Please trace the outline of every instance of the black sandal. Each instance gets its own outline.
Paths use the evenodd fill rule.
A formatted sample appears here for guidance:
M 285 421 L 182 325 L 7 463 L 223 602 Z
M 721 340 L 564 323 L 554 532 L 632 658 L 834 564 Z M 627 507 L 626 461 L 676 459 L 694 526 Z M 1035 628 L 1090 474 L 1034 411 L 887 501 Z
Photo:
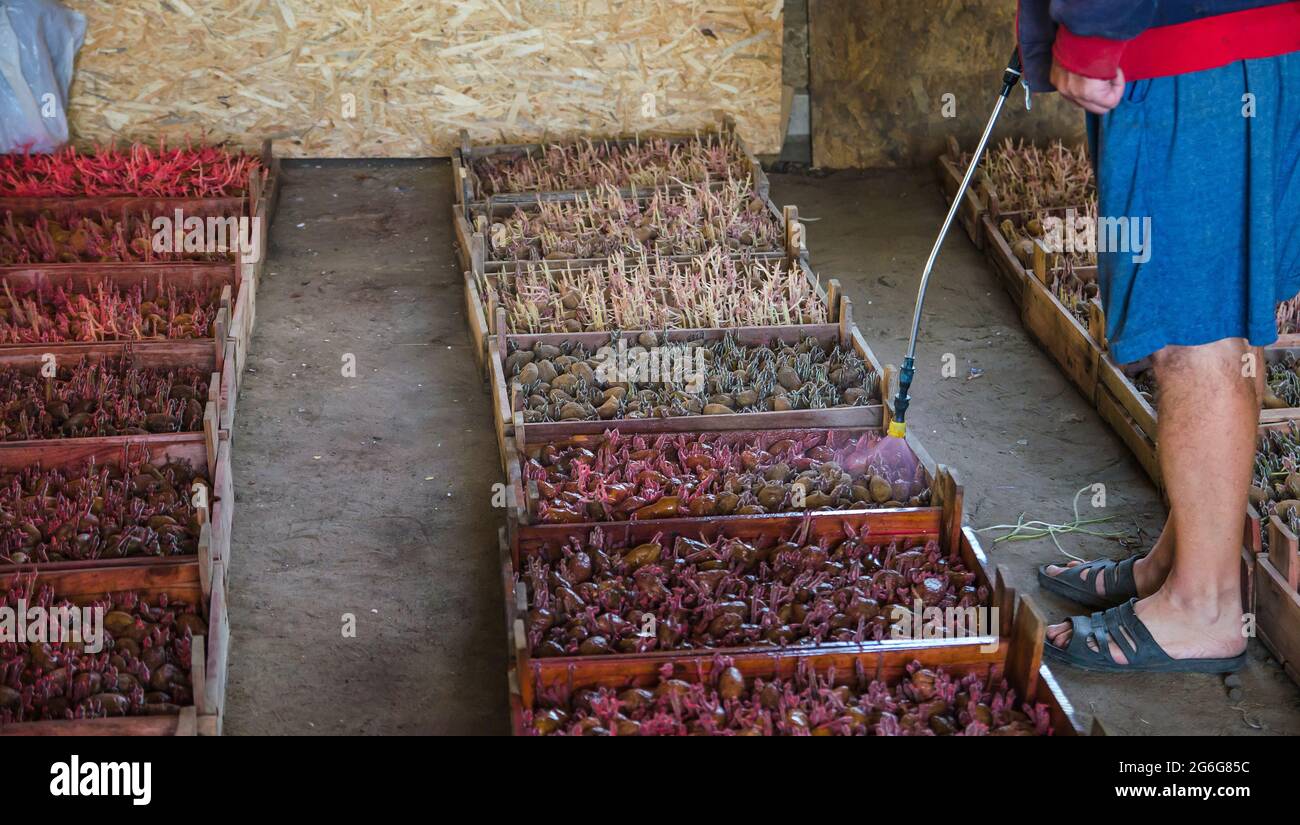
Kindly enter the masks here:
M 1038 579 L 1041 587 L 1085 606 L 1097 609 L 1104 609 L 1119 605 L 1138 596 L 1133 567 L 1138 559 L 1145 557 L 1145 553 L 1118 561 L 1110 559 L 1097 559 L 1067 568 L 1057 575 L 1048 575 L 1046 564 L 1038 567 Z M 1095 585 L 1099 575 L 1103 578 L 1104 594 L 1097 593 Z M 1085 571 L 1093 571 L 1086 579 L 1082 576 Z
M 1241 669 L 1246 661 L 1246 652 L 1233 657 L 1213 659 L 1176 659 L 1169 657 L 1154 639 L 1135 611 L 1136 599 L 1131 599 L 1123 604 L 1088 616 L 1071 617 L 1072 635 L 1068 645 L 1063 649 L 1047 639 L 1044 646 L 1044 658 L 1094 672 L 1151 672 L 1230 673 Z M 1117 662 L 1110 653 L 1110 641 L 1115 643 L 1126 659 L 1126 663 Z M 1089 643 L 1090 638 L 1098 649 L 1094 651 Z

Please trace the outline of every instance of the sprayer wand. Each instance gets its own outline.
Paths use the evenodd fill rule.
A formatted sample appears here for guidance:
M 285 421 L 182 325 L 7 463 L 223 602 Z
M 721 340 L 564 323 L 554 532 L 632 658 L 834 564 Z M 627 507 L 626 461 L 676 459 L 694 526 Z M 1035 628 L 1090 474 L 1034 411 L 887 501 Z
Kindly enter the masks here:
M 912 323 L 909 344 L 899 375 L 898 391 L 895 397 L 893 416 L 888 432 L 889 436 L 902 437 L 906 434 L 905 416 L 910 402 L 909 392 L 915 373 L 915 357 L 923 306 L 929 280 L 936 260 L 954 219 L 962 204 L 999 116 L 1011 92 L 1021 79 L 1021 63 L 1018 48 L 1013 53 L 1003 76 L 1003 86 L 983 133 L 973 153 L 924 268 L 920 282 Z

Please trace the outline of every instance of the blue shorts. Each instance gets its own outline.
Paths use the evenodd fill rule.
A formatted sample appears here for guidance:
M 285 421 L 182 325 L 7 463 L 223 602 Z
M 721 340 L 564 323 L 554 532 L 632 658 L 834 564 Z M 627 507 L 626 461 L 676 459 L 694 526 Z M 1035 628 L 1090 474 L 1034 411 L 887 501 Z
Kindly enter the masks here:
M 1118 217 L 1130 232 L 1128 249 L 1098 249 L 1099 279 L 1112 355 L 1120 364 L 1139 360 L 1168 345 L 1194 346 L 1236 336 L 1260 347 L 1276 341 L 1276 304 L 1300 293 L 1300 52 L 1272 58 L 1240 61 L 1217 69 L 1128 83 L 1121 104 L 1103 116 L 1088 115 L 1088 132 L 1098 181 L 1100 226 Z M 1113 228 L 1097 232 L 1125 244 Z M 1132 238 L 1150 242 L 1145 252 Z

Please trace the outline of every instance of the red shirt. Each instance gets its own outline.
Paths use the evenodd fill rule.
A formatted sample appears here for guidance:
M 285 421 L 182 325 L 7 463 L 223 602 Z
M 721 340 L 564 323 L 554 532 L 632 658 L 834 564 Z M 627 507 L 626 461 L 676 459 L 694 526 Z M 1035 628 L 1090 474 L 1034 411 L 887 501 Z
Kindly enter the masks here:
M 1120 69 L 1128 81 L 1187 73 L 1219 67 L 1238 60 L 1271 57 L 1300 50 L 1300 2 L 1289 2 L 1148 29 L 1131 40 L 1113 40 L 1075 35 L 1063 26 L 1058 29 L 1052 55 L 1062 67 L 1076 74 L 1099 79 L 1112 79 Z

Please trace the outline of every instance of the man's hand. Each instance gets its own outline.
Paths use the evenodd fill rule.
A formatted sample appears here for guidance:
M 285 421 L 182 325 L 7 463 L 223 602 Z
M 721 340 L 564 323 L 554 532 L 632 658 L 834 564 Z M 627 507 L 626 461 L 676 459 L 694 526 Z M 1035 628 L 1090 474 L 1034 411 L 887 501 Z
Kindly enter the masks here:
M 1118 105 L 1122 98 L 1125 86 L 1125 81 L 1122 71 L 1118 69 L 1115 78 L 1108 80 L 1091 78 L 1076 74 L 1064 68 L 1054 60 L 1049 79 L 1063 97 L 1090 112 L 1099 115 L 1104 114 Z

